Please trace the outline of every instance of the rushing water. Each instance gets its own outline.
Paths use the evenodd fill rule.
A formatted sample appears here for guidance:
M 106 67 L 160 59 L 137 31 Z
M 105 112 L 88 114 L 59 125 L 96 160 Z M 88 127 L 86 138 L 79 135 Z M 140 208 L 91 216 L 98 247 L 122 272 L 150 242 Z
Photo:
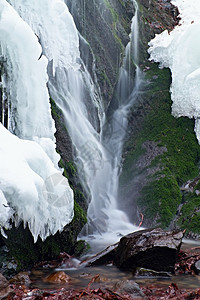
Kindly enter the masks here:
M 93 76 L 91 76 L 86 64 L 87 59 L 81 59 L 80 50 L 82 46 L 82 57 L 90 47 L 77 30 L 73 19 L 64 0 L 52 0 L 49 6 L 49 1 L 45 0 L 41 3 L 35 1 L 9 0 L 8 2 L 13 6 L 20 16 L 31 28 L 36 35 L 42 48 L 37 55 L 38 65 L 46 55 L 46 60 L 48 75 L 48 88 L 50 95 L 62 111 L 65 119 L 67 129 L 71 138 L 74 149 L 74 157 L 82 183 L 88 195 L 89 202 L 88 213 L 88 223 L 83 230 L 82 235 L 86 235 L 86 240 L 95 237 L 95 241 L 100 242 L 107 240 L 108 243 L 115 242 L 121 236 L 137 229 L 129 221 L 125 213 L 118 209 L 117 197 L 118 193 L 118 183 L 121 166 L 121 159 L 124 140 L 126 135 L 129 109 L 137 98 L 142 82 L 142 73 L 138 65 L 138 6 L 136 0 L 132 0 L 135 7 L 135 14 L 132 21 L 130 40 L 125 50 L 124 60 L 121 68 L 117 87 L 111 105 L 114 103 L 115 110 L 110 109 L 106 117 L 95 73 L 95 66 L 93 62 Z
M 115 94 L 110 106 L 114 103 L 115 110 L 111 110 L 104 120 L 103 126 L 100 135 L 100 140 L 103 154 L 100 165 L 98 160 L 94 161 L 95 167 L 95 174 L 93 174 L 91 185 L 91 201 L 88 210 L 88 217 L 89 221 L 85 229 L 86 236 L 84 238 L 88 239 L 91 244 L 100 249 L 103 245 L 116 242 L 121 235 L 134 231 L 138 229 L 130 223 L 125 213 L 118 209 L 118 205 L 117 201 L 118 193 L 119 178 L 121 167 L 121 162 L 123 145 L 127 130 L 128 114 L 130 108 L 136 100 L 142 84 L 142 73 L 137 64 L 139 59 L 138 56 L 138 6 L 136 1 L 133 0 L 135 8 L 135 14 L 132 21 L 130 40 L 125 50 L 125 54 L 122 67 L 121 68 L 118 82 Z M 135 67 L 135 75 L 130 71 Z

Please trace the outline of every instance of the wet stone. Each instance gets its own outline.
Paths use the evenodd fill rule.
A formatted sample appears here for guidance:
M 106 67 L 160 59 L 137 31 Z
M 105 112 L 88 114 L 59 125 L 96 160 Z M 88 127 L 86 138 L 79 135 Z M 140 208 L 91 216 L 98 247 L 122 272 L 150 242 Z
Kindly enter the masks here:
M 195 271 L 198 273 L 196 274 L 200 274 L 200 260 L 198 260 L 195 264 Z
M 131 280 L 123 280 L 118 282 L 114 285 L 113 290 L 118 292 L 121 293 L 126 293 L 130 295 L 133 299 L 142 298 L 146 298 L 144 294 L 137 283 L 135 281 Z
M 159 228 L 151 229 L 143 230 L 129 234 L 123 237 L 120 241 L 116 249 L 114 262 L 117 267 L 124 270 L 129 270 L 135 272 L 137 267 L 141 267 L 158 271 L 173 272 L 182 241 L 183 236 L 183 232 L 179 231 L 169 232 L 164 231 Z
M 60 272 L 55 272 L 51 274 L 44 279 L 45 282 L 56 283 L 68 283 L 70 281 L 70 277 L 64 272 L 62 271 L 58 271 Z
M 135 273 L 134 274 L 135 277 L 153 277 L 168 278 L 172 276 L 171 273 L 165 272 L 158 272 L 154 270 L 142 268 L 137 268 Z

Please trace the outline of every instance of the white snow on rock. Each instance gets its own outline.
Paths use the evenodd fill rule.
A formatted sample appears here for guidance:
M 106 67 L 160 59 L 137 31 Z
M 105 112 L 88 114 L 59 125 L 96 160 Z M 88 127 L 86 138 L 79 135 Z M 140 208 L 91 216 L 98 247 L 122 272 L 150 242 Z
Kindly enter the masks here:
M 178 7 L 181 19 L 180 25 L 176 26 L 174 30 L 169 33 L 165 31 L 158 35 L 152 40 L 150 41 L 149 46 L 150 59 L 160 63 L 160 67 L 166 67 L 170 68 L 172 74 L 171 97 L 173 102 L 172 107 L 172 113 L 175 117 L 186 116 L 190 118 L 195 118 L 196 122 L 195 125 L 195 129 L 198 140 L 200 143 L 200 120 L 199 122 L 200 114 L 200 41 L 199 37 L 200 29 L 200 0 L 175 0 L 171 2 Z
M 6 223 L 7 219 L 11 217 L 11 211 L 7 208 L 7 204 L 17 212 L 17 217 L 16 222 L 23 220 L 25 224 L 27 223 L 36 242 L 38 235 L 44 240 L 49 234 L 54 234 L 59 230 L 61 231 L 66 224 L 66 220 L 71 222 L 73 215 L 73 192 L 69 186 L 68 182 L 54 166 L 51 160 L 38 143 L 31 141 L 20 139 L 11 133 L 0 123 L 0 135 L 1 139 L 0 148 L 0 212 L 2 213 L 0 217 L 0 222 L 3 227 Z
M 34 32 L 39 38 L 40 43 L 43 47 L 43 51 L 48 60 L 53 62 L 53 66 L 54 72 L 56 67 L 74 68 L 79 68 L 80 64 L 76 61 L 79 56 L 79 41 L 78 32 L 75 25 L 74 21 L 64 1 L 65 0 L 32 0 L 34 1 L 26 0 L 7 0 L 16 10 L 25 22 L 27 22 Z
M 26 22 L 25 23 L 11 5 L 5 0 L 0 0 L 0 60 L 3 66 L 2 85 L 8 100 L 9 114 L 8 132 L 0 123 L 0 227 L 9 227 L 8 221 L 15 210 L 15 222 L 23 220 L 25 225 L 27 223 L 36 242 L 38 235 L 44 240 L 47 236 L 63 229 L 63 227 L 71 221 L 73 216 L 73 192 L 69 186 L 67 179 L 63 177 L 58 166 L 59 156 L 56 152 L 55 147 L 55 126 L 51 114 L 47 84 L 47 58 L 42 55 L 42 49 L 35 34 Z

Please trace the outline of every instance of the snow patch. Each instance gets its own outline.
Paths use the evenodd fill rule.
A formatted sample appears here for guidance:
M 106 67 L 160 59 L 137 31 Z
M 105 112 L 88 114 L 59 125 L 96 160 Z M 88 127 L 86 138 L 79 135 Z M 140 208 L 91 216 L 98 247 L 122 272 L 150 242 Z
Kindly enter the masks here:
M 22 220 L 28 225 L 36 243 L 38 236 L 43 240 L 48 236 L 62 230 L 64 226 L 72 220 L 73 216 L 73 192 L 69 186 L 68 182 L 56 168 L 48 156 L 41 147 L 40 145 L 35 142 L 21 139 L 12 134 L 0 123 L 0 135 L 1 139 L 0 148 L 0 225 L 7 227 L 7 222 L 12 216 L 17 223 Z M 14 210 L 17 216 L 13 216 Z
M 150 60 L 160 63 L 161 68 L 165 67 L 170 68 L 172 75 L 172 82 L 170 90 L 173 103 L 172 106 L 172 113 L 175 117 L 186 116 L 190 118 L 195 118 L 196 121 L 195 126 L 195 130 L 199 143 L 200 141 L 200 83 L 200 41 L 199 37 L 200 27 L 200 1 L 196 0 L 192 1 L 188 0 L 174 0 L 172 3 L 177 6 L 180 12 L 181 22 L 173 31 L 169 33 L 165 31 L 158 35 L 152 40 L 150 41 L 149 46 Z
M 67 179 L 63 177 L 58 166 L 59 156 L 56 152 L 55 137 L 54 138 L 55 126 L 51 114 L 47 84 L 48 79 L 47 70 L 48 59 L 42 55 L 42 49 L 35 34 L 29 26 L 6 0 L 0 0 L 0 60 L 4 70 L 2 77 L 2 87 L 7 97 L 9 118 L 8 131 L 0 123 L 0 227 L 9 228 L 9 219 L 13 218 L 16 224 L 21 221 L 28 225 L 35 241 L 36 241 L 39 235 L 43 241 L 47 236 L 63 229 L 73 218 L 73 192 L 69 186 Z M 55 9 L 55 15 L 61 13 L 61 9 Z M 48 1 L 49 6 L 54 10 L 55 7 Z M 43 4 L 43 14 L 45 18 L 45 8 Z

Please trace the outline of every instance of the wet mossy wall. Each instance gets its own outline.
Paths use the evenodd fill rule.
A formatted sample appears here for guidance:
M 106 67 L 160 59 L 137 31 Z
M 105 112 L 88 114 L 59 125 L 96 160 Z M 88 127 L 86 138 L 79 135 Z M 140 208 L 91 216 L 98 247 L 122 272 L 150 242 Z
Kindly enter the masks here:
M 77 27 L 79 31 L 89 44 L 93 52 L 95 60 L 96 73 L 101 92 L 104 102 L 105 107 L 107 107 L 113 95 L 114 88 L 118 78 L 119 73 L 119 69 L 121 65 L 124 53 L 125 46 L 128 44 L 131 27 L 131 21 L 134 11 L 133 4 L 131 0 L 126 1 L 122 0 L 65 0 L 74 18 Z M 85 47 L 83 47 L 80 40 L 80 45 L 81 55 L 85 63 L 89 68 L 92 77 L 92 54 L 85 51 Z
M 159 225 L 165 228 L 172 226 L 186 228 L 189 230 L 199 231 L 199 225 L 196 226 L 199 212 L 196 208 L 196 214 L 191 218 L 186 218 L 186 214 L 191 216 L 193 207 L 200 207 L 200 197 L 193 196 L 188 199 L 189 196 L 184 196 L 181 190 L 181 186 L 188 180 L 193 179 L 199 175 L 199 169 L 200 147 L 197 141 L 194 131 L 194 121 L 187 118 L 182 118 L 176 119 L 171 114 L 171 100 L 169 90 L 171 82 L 171 75 L 169 70 L 165 69 L 159 69 L 157 64 L 148 61 L 147 43 L 155 34 L 160 32 L 165 29 L 170 30 L 178 21 L 176 8 L 172 7 L 167 2 L 167 6 L 160 6 L 161 1 L 151 1 L 139 0 L 140 14 L 140 66 L 144 73 L 145 83 L 138 101 L 130 112 L 128 134 L 123 153 L 123 168 L 120 179 L 120 198 L 119 200 L 121 208 L 127 211 L 132 222 L 139 224 L 143 213 L 144 217 L 143 226 L 155 226 Z M 180 204 L 183 204 L 181 214 L 185 217 L 178 218 L 173 222 Z

